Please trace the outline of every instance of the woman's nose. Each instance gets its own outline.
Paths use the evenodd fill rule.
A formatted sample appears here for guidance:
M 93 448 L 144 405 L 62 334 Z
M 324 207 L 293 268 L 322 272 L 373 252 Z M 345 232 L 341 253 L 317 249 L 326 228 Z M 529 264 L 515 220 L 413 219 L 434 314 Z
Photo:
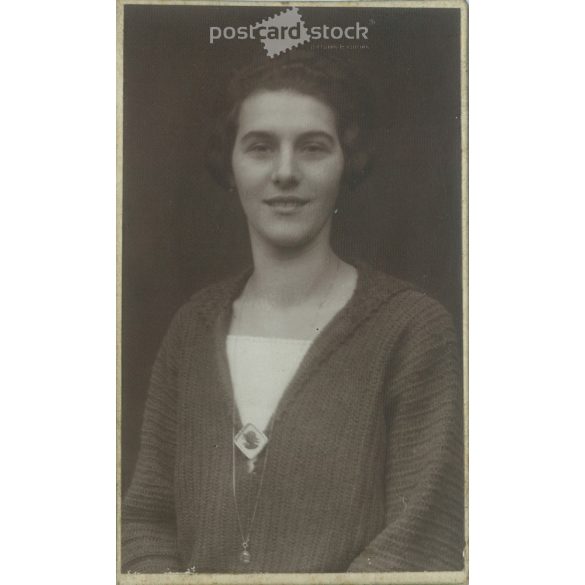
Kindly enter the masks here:
M 289 188 L 299 183 L 299 171 L 295 160 L 294 151 L 287 149 L 283 149 L 275 160 L 275 164 L 272 176 L 272 181 L 281 188 Z

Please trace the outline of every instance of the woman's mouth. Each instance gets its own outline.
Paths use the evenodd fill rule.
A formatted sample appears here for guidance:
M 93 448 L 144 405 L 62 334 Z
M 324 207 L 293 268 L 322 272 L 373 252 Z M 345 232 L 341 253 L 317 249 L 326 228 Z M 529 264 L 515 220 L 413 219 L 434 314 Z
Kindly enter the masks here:
M 308 203 L 309 200 L 294 196 L 277 196 L 272 198 L 266 199 L 263 202 L 276 211 L 283 212 L 291 212 L 299 209 Z

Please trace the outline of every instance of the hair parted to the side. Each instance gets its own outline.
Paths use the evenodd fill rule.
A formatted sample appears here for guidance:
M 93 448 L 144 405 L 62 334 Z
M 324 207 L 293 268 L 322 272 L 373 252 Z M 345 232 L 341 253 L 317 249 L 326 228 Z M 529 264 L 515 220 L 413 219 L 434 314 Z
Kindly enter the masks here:
M 374 148 L 372 137 L 374 129 L 374 105 L 370 87 L 357 68 L 341 58 L 316 54 L 306 51 L 293 51 L 272 59 L 255 63 L 235 74 L 228 87 L 226 105 L 218 117 L 215 129 L 210 138 L 207 150 L 206 166 L 213 178 L 222 186 L 228 189 L 233 186 L 231 159 L 236 134 L 240 108 L 245 99 L 256 92 L 264 90 L 273 91 L 288 90 L 315 97 L 329 106 L 335 114 L 338 134 L 345 160 L 342 189 L 352 189 L 366 177 L 372 167 Z

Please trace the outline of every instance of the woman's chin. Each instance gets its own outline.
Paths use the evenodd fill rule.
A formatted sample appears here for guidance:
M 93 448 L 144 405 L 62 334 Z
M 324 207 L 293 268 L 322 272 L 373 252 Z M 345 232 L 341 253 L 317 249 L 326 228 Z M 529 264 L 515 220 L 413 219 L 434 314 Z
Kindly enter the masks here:
M 273 225 L 266 229 L 261 230 L 255 229 L 251 226 L 251 235 L 253 240 L 257 240 L 260 244 L 269 248 L 275 249 L 295 251 L 300 250 L 317 245 L 322 241 L 325 246 L 329 245 L 329 223 L 326 222 L 322 225 L 317 224 L 307 225 Z
M 282 232 L 277 234 L 265 234 L 262 239 L 264 244 L 274 249 L 285 251 L 291 251 L 300 250 L 309 247 L 318 239 L 317 235 L 309 233 L 298 233 Z

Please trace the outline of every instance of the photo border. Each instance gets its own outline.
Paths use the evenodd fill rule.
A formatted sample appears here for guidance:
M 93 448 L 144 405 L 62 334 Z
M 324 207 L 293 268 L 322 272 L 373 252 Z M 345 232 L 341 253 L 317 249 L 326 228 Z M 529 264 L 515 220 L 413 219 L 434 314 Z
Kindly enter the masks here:
M 116 482 L 116 582 L 120 585 L 292 585 L 376 585 L 380 584 L 399 585 L 463 585 L 469 583 L 469 344 L 469 210 L 468 193 L 469 185 L 468 57 L 468 6 L 465 0 L 405 0 L 352 1 L 318 0 L 314 1 L 220 0 L 116 0 L 116 223 Z M 248 574 L 192 573 L 134 574 L 121 572 L 121 417 L 122 405 L 121 394 L 122 268 L 123 158 L 123 74 L 124 8 L 128 5 L 260 6 L 272 6 L 281 8 L 311 6 L 327 7 L 435 9 L 440 8 L 459 9 L 460 13 L 461 163 L 461 220 L 462 330 L 463 403 L 464 425 L 464 479 L 465 499 L 464 532 L 465 536 L 464 569 L 460 571 L 437 571 L 365 573 L 254 573 Z

